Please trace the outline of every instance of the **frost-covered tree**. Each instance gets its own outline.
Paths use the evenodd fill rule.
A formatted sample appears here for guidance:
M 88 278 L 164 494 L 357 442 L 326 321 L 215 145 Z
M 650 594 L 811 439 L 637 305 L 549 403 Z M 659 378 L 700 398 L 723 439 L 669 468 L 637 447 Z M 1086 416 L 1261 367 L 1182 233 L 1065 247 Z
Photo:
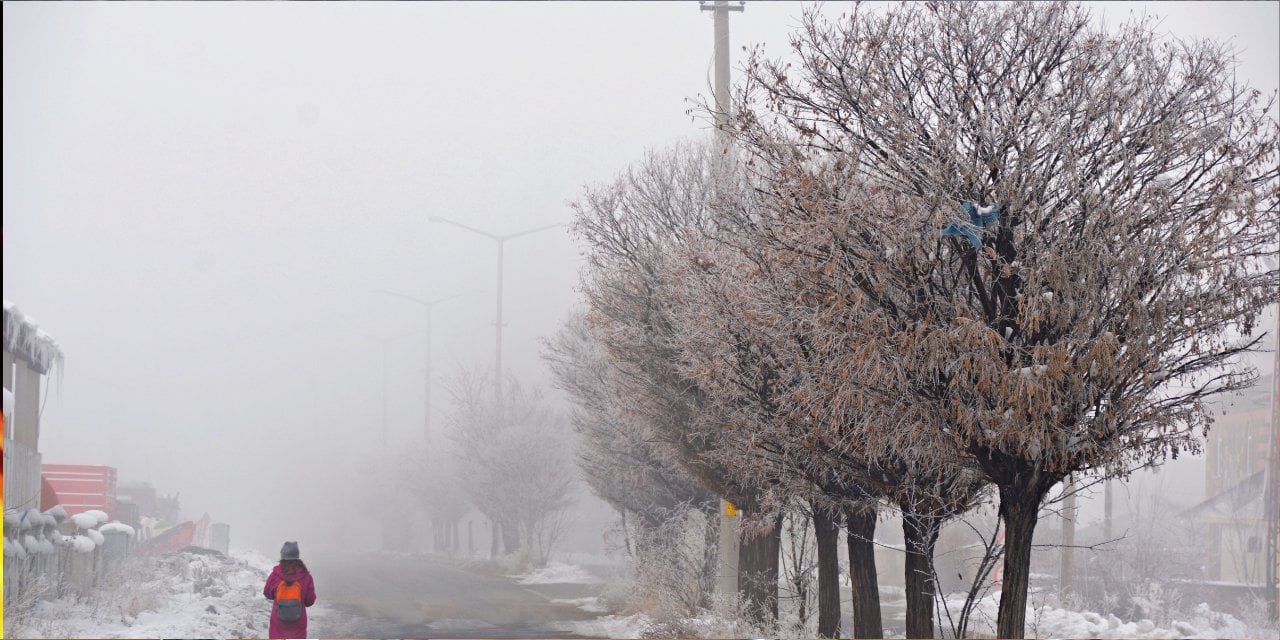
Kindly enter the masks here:
M 830 314 L 829 295 L 848 284 L 821 269 L 805 268 L 804 260 L 777 261 L 772 247 L 762 240 L 759 214 L 750 192 L 726 179 L 716 206 L 719 227 L 709 236 L 674 247 L 660 293 L 676 321 L 676 340 L 684 372 L 703 387 L 714 420 L 704 420 L 717 430 L 734 432 L 753 455 L 734 464 L 746 464 L 752 477 L 768 478 L 782 499 L 803 495 L 822 506 L 813 510 L 819 548 L 819 584 L 834 598 L 835 562 L 835 521 L 842 512 L 849 528 L 854 590 L 854 631 L 859 636 L 881 635 L 872 538 L 877 500 L 885 499 L 902 511 L 906 542 L 907 636 L 932 637 L 934 590 L 933 551 L 941 524 L 972 506 L 986 483 L 956 455 L 941 455 L 928 442 L 937 429 L 902 430 L 921 441 L 889 451 L 869 450 L 858 436 L 857 423 L 881 429 L 905 419 L 941 421 L 946 417 L 901 412 L 896 396 L 863 394 L 856 406 L 842 399 L 850 385 L 872 390 L 884 375 L 865 361 L 860 369 L 834 366 L 860 350 L 840 316 Z M 833 635 L 838 627 L 838 602 L 820 597 L 819 635 Z
M 680 369 L 674 337 L 678 329 L 662 296 L 664 272 L 673 249 L 702 236 L 715 224 L 710 203 L 717 186 L 709 148 L 687 145 L 662 153 L 653 153 L 611 183 L 588 191 L 572 205 L 576 212 L 574 230 L 586 247 L 587 263 L 582 276 L 582 290 L 588 302 L 587 323 L 594 338 L 618 371 L 614 378 L 622 390 L 615 396 L 626 414 L 638 417 L 648 429 L 648 439 L 661 443 L 664 451 L 708 490 L 733 502 L 751 516 L 752 526 L 745 527 L 739 554 L 739 588 L 755 618 L 776 620 L 780 514 L 767 505 L 767 484 L 746 472 L 745 460 L 750 454 L 728 433 L 704 427 L 710 416 L 704 391 Z
M 885 455 L 961 455 L 997 486 L 1007 535 L 1005 575 L 997 626 L 999 637 L 1023 637 L 1030 546 L 1039 507 L 1051 488 L 1071 472 L 1116 473 L 1197 448 L 1195 433 L 1211 423 L 1204 399 L 1248 387 L 1256 375 L 1234 359 L 1258 343 L 1247 339 L 1262 307 L 1277 300 L 1276 235 L 1280 216 L 1276 121 L 1267 115 L 1275 100 L 1234 82 L 1232 52 L 1214 42 L 1161 39 L 1151 20 L 1139 19 L 1111 34 L 1094 26 L 1087 12 L 1069 4 L 927 3 L 878 12 L 860 8 L 832 23 L 810 11 L 793 42 L 798 68 L 753 55 L 730 127 L 771 204 L 757 216 L 772 262 L 813 274 L 831 325 L 858 348 L 833 351 L 826 365 L 847 381 L 828 410 L 853 414 L 896 399 L 901 420 L 853 421 L 848 436 Z
M 448 451 L 420 446 L 402 452 L 399 459 L 398 480 L 401 487 L 423 510 L 431 521 L 434 551 L 456 552 L 459 547 L 459 541 L 456 533 L 457 525 L 470 509 L 471 505 L 465 492 L 459 483 L 456 460 Z
M 512 376 L 503 385 L 502 405 L 495 407 L 489 379 L 478 371 L 463 371 L 446 384 L 451 397 L 451 407 L 446 415 L 449 433 L 463 485 L 473 504 L 493 522 L 495 539 L 500 536 L 506 553 L 520 551 L 524 560 L 545 564 L 554 545 L 565 531 L 565 516 L 574 499 L 577 475 L 573 465 L 567 420 L 550 406 L 539 391 L 526 389 Z
M 935 454 L 920 456 L 868 454 L 842 424 L 846 421 L 896 420 L 897 406 L 869 403 L 859 412 L 834 413 L 826 405 L 839 388 L 837 372 L 827 367 L 828 352 L 853 348 L 838 333 L 841 326 L 814 322 L 807 316 L 824 313 L 820 297 L 796 287 L 798 279 L 789 265 L 777 277 L 760 275 L 769 257 L 723 239 L 726 223 L 751 230 L 753 194 L 732 178 L 733 167 L 700 147 L 680 147 L 652 156 L 626 174 L 615 187 L 590 193 L 586 215 L 596 269 L 587 273 L 598 339 L 620 371 L 614 405 L 647 417 L 659 439 L 675 443 L 695 470 L 722 488 L 770 533 L 747 541 L 742 567 L 751 567 L 752 558 L 768 567 L 759 572 L 744 570 L 743 590 L 751 603 L 767 597 L 777 580 L 778 513 L 796 495 L 823 502 L 814 512 L 819 537 L 820 577 L 820 634 L 833 635 L 838 627 L 834 533 L 842 514 L 848 525 L 855 593 L 855 629 L 860 636 L 881 634 L 872 542 L 876 500 L 887 495 L 903 510 L 908 542 L 909 631 L 912 636 L 931 636 L 933 596 L 932 548 L 941 522 L 966 508 L 982 484 L 972 474 Z M 776 617 L 775 599 L 762 617 Z
M 579 436 L 578 463 L 592 491 L 619 510 L 631 513 L 656 526 L 682 505 L 691 505 L 710 514 L 719 510 L 718 498 L 701 485 L 663 450 L 662 444 L 651 439 L 641 417 L 627 412 L 621 395 L 626 389 L 616 378 L 619 374 L 592 336 L 583 315 L 570 317 L 553 338 L 545 343 L 543 357 L 553 373 L 555 386 L 566 392 L 573 406 L 571 420 Z
M 634 558 L 638 574 L 653 593 L 674 593 L 678 609 L 694 616 L 697 607 L 707 607 L 717 571 L 717 556 L 719 499 L 679 465 L 660 442 L 653 441 L 642 417 L 626 412 L 625 387 L 617 379 L 618 372 L 592 336 L 583 316 L 575 313 L 545 345 L 543 356 L 553 374 L 556 387 L 566 392 L 573 407 L 571 418 L 579 439 L 577 460 L 589 488 L 621 513 L 628 538 L 628 552 Z M 690 509 L 700 512 L 705 530 L 701 539 L 702 551 L 692 550 L 686 524 L 698 520 L 686 512 Z

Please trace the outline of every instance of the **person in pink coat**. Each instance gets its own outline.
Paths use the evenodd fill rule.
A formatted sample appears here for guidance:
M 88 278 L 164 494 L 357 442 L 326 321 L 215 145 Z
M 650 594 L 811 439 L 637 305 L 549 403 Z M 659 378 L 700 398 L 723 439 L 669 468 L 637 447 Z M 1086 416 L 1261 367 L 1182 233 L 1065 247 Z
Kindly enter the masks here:
M 263 595 L 273 602 L 269 626 L 269 639 L 299 639 L 307 637 L 307 623 L 306 608 L 312 606 L 316 600 L 316 595 L 313 578 L 300 558 L 300 551 L 296 541 L 286 541 L 282 547 L 280 563 L 272 569 L 263 590 Z M 300 587 L 301 606 L 296 620 L 290 621 L 281 619 L 281 612 L 277 609 L 282 606 L 289 607 L 287 603 L 277 602 L 277 592 L 284 587 L 287 594 L 295 585 Z M 289 617 L 286 611 L 284 617 Z

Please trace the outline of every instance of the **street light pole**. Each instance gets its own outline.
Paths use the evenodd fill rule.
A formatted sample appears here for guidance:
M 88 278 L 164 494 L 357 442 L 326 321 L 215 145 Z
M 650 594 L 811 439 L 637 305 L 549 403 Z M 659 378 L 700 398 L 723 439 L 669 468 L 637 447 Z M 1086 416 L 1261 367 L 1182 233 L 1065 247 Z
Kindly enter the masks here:
M 503 235 L 490 233 L 458 222 L 437 216 L 428 217 L 429 222 L 450 224 L 488 238 L 498 243 L 497 291 L 495 333 L 495 356 L 494 361 L 495 391 L 495 399 L 497 406 L 501 408 L 502 396 L 502 335 L 503 319 L 503 283 L 504 249 L 505 242 L 514 238 L 557 227 L 563 226 L 559 223 L 541 226 L 515 233 Z
M 495 385 L 495 409 L 498 420 L 502 421 L 502 341 L 503 315 L 503 293 L 504 251 L 506 238 L 498 238 L 497 254 L 498 260 L 497 265 L 495 341 L 495 363 L 494 367 Z
M 379 342 L 381 346 L 382 360 L 382 390 L 381 394 L 382 414 L 382 435 L 381 439 L 383 451 L 386 450 L 388 443 L 388 435 L 389 431 L 388 422 L 388 365 L 389 343 L 394 337 L 390 338 L 386 337 L 367 334 L 359 334 L 366 338 Z
M 397 297 L 421 305 L 425 308 L 426 348 L 425 395 L 424 406 L 425 410 L 424 427 L 424 437 L 425 443 L 429 448 L 431 440 L 431 397 L 432 379 L 431 375 L 432 351 L 432 312 L 435 304 L 441 303 L 471 293 L 470 291 L 443 297 L 428 301 L 396 292 L 383 289 L 377 289 L 372 292 Z

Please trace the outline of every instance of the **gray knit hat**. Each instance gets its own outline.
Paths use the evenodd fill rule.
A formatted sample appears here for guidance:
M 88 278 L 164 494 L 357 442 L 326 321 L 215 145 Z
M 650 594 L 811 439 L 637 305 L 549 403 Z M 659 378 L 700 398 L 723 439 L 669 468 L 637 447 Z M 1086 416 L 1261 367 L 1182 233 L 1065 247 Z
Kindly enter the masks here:
M 300 553 L 297 541 L 286 541 L 282 547 L 281 552 L 281 560 L 296 560 L 300 559 Z

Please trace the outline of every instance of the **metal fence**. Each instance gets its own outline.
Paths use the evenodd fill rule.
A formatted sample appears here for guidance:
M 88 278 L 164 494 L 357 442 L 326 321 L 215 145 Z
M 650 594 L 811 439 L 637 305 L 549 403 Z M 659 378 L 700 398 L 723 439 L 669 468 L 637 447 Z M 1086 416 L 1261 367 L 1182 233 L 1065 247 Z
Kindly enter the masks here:
M 39 509 L 42 455 L 32 447 L 13 440 L 6 440 L 4 444 L 4 505 L 7 510 Z
M 30 553 L 23 557 L 10 556 L 5 558 L 3 590 L 7 609 L 13 603 L 69 597 L 85 597 L 94 589 L 107 585 L 112 571 L 121 565 L 136 549 L 137 543 L 125 532 L 109 532 L 104 534 L 104 544 L 97 547 L 91 552 L 80 552 L 67 547 L 56 548 L 52 553 Z

